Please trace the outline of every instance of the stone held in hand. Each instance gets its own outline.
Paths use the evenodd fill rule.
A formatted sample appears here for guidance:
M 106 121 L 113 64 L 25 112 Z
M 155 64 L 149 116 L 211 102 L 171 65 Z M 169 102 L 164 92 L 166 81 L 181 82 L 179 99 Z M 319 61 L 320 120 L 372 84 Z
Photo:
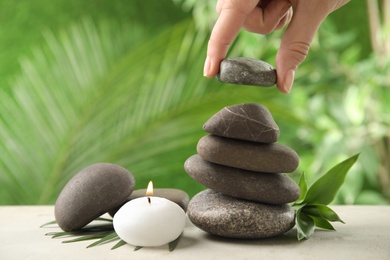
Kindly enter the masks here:
M 266 173 L 254 172 L 230 167 L 216 164 L 204 160 L 198 155 L 194 155 L 187 159 L 184 167 L 186 171 L 194 180 L 210 189 L 223 194 L 238 198 L 270 204 L 281 204 L 293 202 L 299 198 L 300 190 L 297 184 L 289 177 L 285 174 L 281 173 Z
M 277 78 L 276 71 L 274 67 L 266 62 L 259 60 L 251 58 L 238 57 L 236 58 L 228 58 L 221 61 L 220 67 L 220 71 L 216 78 L 222 82 L 234 84 L 244 85 L 261 86 L 266 87 L 275 85 Z
M 293 149 L 278 143 L 266 144 L 233 139 L 211 135 L 207 135 L 200 139 L 197 146 L 197 152 L 204 160 L 223 165 L 257 172 L 280 173 L 289 173 L 295 171 L 299 164 L 299 158 L 297 154 Z
M 223 137 L 239 139 L 248 141 L 266 143 L 273 143 L 277 141 L 280 135 L 280 131 L 269 110 L 263 105 L 255 103 L 246 103 L 229 106 L 224 108 L 210 118 L 203 126 L 203 130 L 214 135 L 222 136 Z
M 135 180 L 131 172 L 120 166 L 108 163 L 97 163 L 85 168 L 75 175 L 66 185 L 61 192 L 55 204 L 55 218 L 59 227 L 65 231 L 72 231 L 80 229 L 103 214 L 112 210 L 123 204 L 133 191 L 135 184 Z
M 232 238 L 254 239 L 277 236 L 286 232 L 294 226 L 295 222 L 295 212 L 293 208 L 287 204 L 277 205 L 263 204 L 235 198 L 210 190 L 206 190 L 199 193 L 193 197 L 189 204 L 187 213 L 189 218 L 194 225 L 211 234 Z

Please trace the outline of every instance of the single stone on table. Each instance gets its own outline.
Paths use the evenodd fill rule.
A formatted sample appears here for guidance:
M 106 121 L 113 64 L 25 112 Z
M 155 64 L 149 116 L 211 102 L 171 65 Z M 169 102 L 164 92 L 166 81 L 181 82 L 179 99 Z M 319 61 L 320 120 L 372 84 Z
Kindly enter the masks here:
M 220 67 L 220 71 L 216 78 L 222 82 L 236 84 L 244 85 L 263 86 L 271 86 L 276 83 L 277 79 L 276 71 L 273 66 L 261 60 L 250 58 L 236 57 L 238 58 L 228 58 L 221 61 Z
M 207 135 L 200 139 L 197 146 L 197 152 L 204 160 L 223 165 L 257 172 L 280 173 L 287 173 L 292 172 L 299 166 L 299 158 L 296 152 L 292 149 L 286 146 L 276 143 L 268 144 L 258 143 L 233 139 L 211 135 Z
M 255 103 L 245 103 L 243 104 L 233 105 L 224 108 L 214 115 L 204 124 L 203 129 L 205 131 L 212 134 L 224 137 L 264 143 L 275 143 L 279 137 L 280 133 L 278 125 L 275 122 L 269 110 L 263 105 Z
M 211 234 L 233 238 L 253 239 L 277 236 L 286 232 L 294 226 L 295 222 L 295 212 L 292 207 L 287 204 L 279 205 L 272 205 L 253 202 L 235 198 L 221 194 L 211 190 L 206 190 L 199 193 L 193 197 L 189 204 L 187 213 L 189 218 L 194 225 Z
M 194 155 L 187 159 L 184 167 L 189 176 L 199 183 L 213 190 L 229 196 L 254 201 L 271 204 L 281 204 L 293 202 L 299 198 L 300 190 L 297 184 L 289 177 L 285 174 L 281 173 L 276 173 L 272 174 L 268 173 L 253 172 L 216 164 L 204 160 L 198 155 Z
M 177 204 L 186 212 L 187 208 L 189 201 L 189 195 L 185 192 L 183 190 L 168 188 L 156 188 L 158 189 L 153 189 L 153 196 L 157 197 L 161 197 L 169 200 Z M 124 204 L 126 204 L 130 200 L 146 196 L 146 189 L 137 189 L 139 190 L 134 190 L 125 202 Z M 121 205 L 121 206 L 112 211 L 109 212 L 110 215 L 114 217 L 115 213 L 124 205 Z
M 116 208 L 123 204 L 133 191 L 135 184 L 135 180 L 131 172 L 120 166 L 108 163 L 96 163 L 82 170 L 71 179 L 65 186 L 57 199 L 55 206 L 55 218 L 59 227 L 65 231 L 71 231 L 80 229 L 103 214 Z

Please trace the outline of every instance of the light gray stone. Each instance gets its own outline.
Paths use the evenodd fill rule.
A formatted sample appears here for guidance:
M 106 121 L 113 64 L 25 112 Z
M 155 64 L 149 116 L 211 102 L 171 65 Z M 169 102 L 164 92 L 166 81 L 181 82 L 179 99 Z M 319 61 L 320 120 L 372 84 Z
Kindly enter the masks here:
M 298 199 L 300 194 L 300 190 L 297 184 L 289 177 L 285 174 L 281 173 L 262 173 L 244 170 L 220 165 L 205 161 L 198 155 L 192 155 L 185 163 L 185 170 L 194 180 L 208 188 L 226 195 L 229 195 L 238 198 L 265 203 L 274 204 L 282 204 L 292 202 Z
M 245 103 L 229 106 L 224 108 L 214 115 L 204 124 L 203 129 L 207 132 L 216 135 L 224 137 L 264 143 L 275 143 L 279 137 L 280 133 L 278 125 L 275 122 L 269 110 L 263 105 L 255 103 Z
M 277 143 L 267 144 L 244 141 L 211 135 L 207 135 L 200 139 L 197 146 L 197 153 L 205 160 L 222 165 L 253 171 L 275 173 L 287 173 L 292 172 L 299 166 L 299 158 L 296 152 L 292 149 L 286 146 Z
M 206 190 L 199 193 L 193 197 L 189 204 L 187 213 L 189 218 L 194 225 L 211 234 L 220 236 L 233 238 L 254 239 L 277 236 L 286 232 L 294 226 L 295 222 L 295 212 L 289 204 L 277 205 L 262 204 L 239 199 L 224 195 L 211 190 Z
M 71 179 L 62 190 L 55 204 L 55 216 L 58 226 L 65 231 L 71 231 L 80 229 L 103 214 L 112 210 L 123 204 L 125 200 L 129 197 L 133 190 L 135 185 L 135 181 L 131 172 L 120 166 L 108 163 L 96 163 L 82 170 Z
M 220 71 L 218 75 L 217 74 L 217 79 L 223 82 L 227 83 L 243 85 L 247 85 L 260 86 L 266 87 L 275 85 L 277 78 L 276 71 L 273 66 L 261 60 L 250 58 L 236 57 L 238 58 L 228 58 L 223 60 L 220 65 Z

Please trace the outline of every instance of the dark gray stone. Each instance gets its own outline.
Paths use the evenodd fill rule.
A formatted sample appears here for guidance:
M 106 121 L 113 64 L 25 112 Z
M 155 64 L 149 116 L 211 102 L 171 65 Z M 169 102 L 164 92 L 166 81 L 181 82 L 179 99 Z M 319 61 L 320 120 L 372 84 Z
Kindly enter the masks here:
M 300 190 L 297 184 L 285 174 L 281 173 L 262 173 L 249 171 L 216 164 L 205 161 L 198 155 L 194 155 L 187 159 L 184 167 L 189 176 L 199 183 L 215 191 L 238 198 L 265 203 L 274 204 L 282 204 L 292 202 L 298 199 L 300 194 Z
M 189 218 L 194 225 L 211 234 L 220 236 L 233 238 L 254 239 L 277 236 L 286 232 L 294 226 L 295 222 L 295 212 L 289 204 L 277 205 L 271 205 L 252 202 L 235 198 L 221 194 L 211 190 L 206 190 L 199 193 L 193 197 L 189 204 L 187 213 Z
M 233 105 L 224 108 L 209 119 L 203 126 L 203 130 L 214 135 L 230 138 L 245 140 L 254 142 L 269 143 L 275 143 L 279 137 L 280 133 L 278 125 L 275 122 L 269 110 L 263 105 L 255 103 L 245 103 L 243 104 Z
M 275 85 L 277 78 L 276 71 L 273 66 L 263 61 L 251 58 L 237 57 L 239 58 L 228 58 L 223 60 L 220 65 L 220 71 L 218 75 L 217 74 L 217 79 L 222 82 L 243 85 L 264 86 L 262 87 Z
M 133 190 L 135 185 L 135 181 L 133 175 L 126 169 L 120 166 L 108 163 L 96 163 L 84 169 L 74 176 L 66 185 L 57 199 L 55 206 L 55 217 L 58 224 L 63 231 L 71 231 L 80 229 L 101 215 L 114 209 L 123 204 L 125 200 L 129 197 Z
M 189 195 L 185 192 L 183 190 L 168 188 L 156 188 L 158 189 L 153 189 L 153 196 L 165 198 L 177 204 L 186 212 L 187 208 L 189 201 Z M 125 204 L 130 200 L 146 196 L 146 189 L 140 189 L 138 190 L 134 190 L 127 200 L 121 206 L 114 210 L 109 212 L 110 216 L 114 216 L 117 211 Z
M 258 143 L 226 138 L 213 135 L 209 135 L 201 138 L 198 143 L 197 148 L 197 153 L 205 160 L 222 165 L 253 171 L 275 173 L 286 173 L 293 172 L 298 166 L 299 162 L 299 158 L 296 152 L 289 147 L 276 143 L 268 144 Z

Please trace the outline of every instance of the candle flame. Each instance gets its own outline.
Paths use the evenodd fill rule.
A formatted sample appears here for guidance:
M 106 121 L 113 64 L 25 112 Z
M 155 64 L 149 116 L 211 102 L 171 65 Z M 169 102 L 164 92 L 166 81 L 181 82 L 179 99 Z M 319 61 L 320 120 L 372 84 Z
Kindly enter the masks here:
M 146 196 L 153 196 L 153 183 L 154 182 L 150 181 L 147 187 Z

